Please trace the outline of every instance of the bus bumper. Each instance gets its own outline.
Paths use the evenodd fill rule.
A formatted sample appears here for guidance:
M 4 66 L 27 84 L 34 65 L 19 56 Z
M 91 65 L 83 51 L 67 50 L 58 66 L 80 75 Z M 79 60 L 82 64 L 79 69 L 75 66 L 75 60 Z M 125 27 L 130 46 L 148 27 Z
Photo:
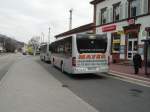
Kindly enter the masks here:
M 78 67 L 74 67 L 72 70 L 72 74 L 82 74 L 95 73 L 108 73 L 108 67 L 100 67 L 102 68 L 94 67 L 88 67 L 84 68 Z

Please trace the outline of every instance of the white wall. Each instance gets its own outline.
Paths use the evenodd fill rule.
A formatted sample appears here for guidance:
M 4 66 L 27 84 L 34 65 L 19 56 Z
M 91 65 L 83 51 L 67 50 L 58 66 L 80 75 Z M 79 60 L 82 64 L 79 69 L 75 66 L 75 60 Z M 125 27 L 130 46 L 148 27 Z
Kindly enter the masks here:
M 135 24 L 141 24 L 141 26 L 139 34 L 139 39 L 138 44 L 140 44 L 140 45 L 144 44 L 141 40 L 145 39 L 146 38 L 146 34 L 145 29 L 146 27 L 150 27 L 150 14 L 149 16 L 145 16 L 141 17 L 136 20 L 135 19 Z M 108 39 L 108 56 L 109 54 L 111 43 L 111 33 L 114 32 L 123 31 L 123 26 L 127 26 L 129 25 L 126 19 L 125 21 L 114 23 L 113 24 L 115 24 L 117 28 L 116 29 L 115 31 L 106 32 L 102 32 L 102 27 L 108 26 L 112 24 L 96 27 L 98 28 L 96 28 L 96 33 L 98 34 L 102 34 L 107 33 Z M 96 5 L 96 25 L 99 25 L 100 23 L 100 10 L 106 7 L 110 8 L 111 7 L 113 6 L 111 5 L 117 3 L 121 1 L 121 4 L 125 4 L 127 0 L 106 0 L 106 1 L 99 3 Z M 121 45 L 125 45 L 125 36 L 123 33 L 121 36 Z M 144 6 L 146 6 L 142 3 L 144 3 L 144 0 L 141 0 L 141 12 L 143 15 L 144 11 Z M 120 59 L 124 59 L 125 58 L 125 54 L 120 54 Z M 125 6 L 123 7 L 124 9 L 122 10 L 123 16 L 124 18 L 125 16 Z M 143 59 L 143 54 L 142 57 Z

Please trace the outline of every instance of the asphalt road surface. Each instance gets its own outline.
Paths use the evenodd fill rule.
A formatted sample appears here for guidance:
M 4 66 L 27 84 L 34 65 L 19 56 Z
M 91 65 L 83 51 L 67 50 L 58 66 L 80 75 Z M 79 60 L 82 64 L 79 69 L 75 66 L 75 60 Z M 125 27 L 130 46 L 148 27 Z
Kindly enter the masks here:
M 9 69 L 14 63 L 20 59 L 24 58 L 22 57 L 25 57 L 20 54 L 19 53 L 15 54 L 7 53 L 9 54 L 6 54 L 0 55 L 0 81 L 2 79 Z
M 117 79 L 106 75 L 102 74 L 100 76 L 92 74 L 81 75 L 77 75 L 71 76 L 68 74 L 61 73 L 58 69 L 54 67 L 50 64 L 46 63 L 40 61 L 39 57 L 25 56 L 24 56 L 20 54 L 6 54 L 8 55 L 0 56 L 0 79 L 1 79 L 13 64 L 19 62 L 17 61 L 22 60 L 25 58 L 30 58 L 32 59 L 39 64 L 55 77 L 58 80 L 62 83 L 62 87 L 68 88 L 70 90 L 86 102 L 101 112 L 149 112 L 150 110 L 150 88 L 134 84 Z
M 43 67 L 50 73 L 58 80 L 63 84 L 62 86 L 67 88 L 69 89 L 75 94 L 94 107 L 101 112 L 149 112 L 150 110 L 150 88 L 141 86 L 113 78 L 106 75 L 102 74 L 100 76 L 92 74 L 81 75 L 71 76 L 68 74 L 61 73 L 58 69 L 47 63 L 41 62 L 38 57 L 37 59 L 34 60 L 41 65 Z

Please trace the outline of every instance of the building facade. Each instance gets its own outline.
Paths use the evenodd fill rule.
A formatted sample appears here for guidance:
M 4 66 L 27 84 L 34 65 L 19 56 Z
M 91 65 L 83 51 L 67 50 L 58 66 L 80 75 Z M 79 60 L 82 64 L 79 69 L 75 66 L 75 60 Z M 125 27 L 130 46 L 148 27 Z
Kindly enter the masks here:
M 90 3 L 94 5 L 94 23 L 95 27 L 94 29 L 95 33 L 100 34 L 107 34 L 108 38 L 108 55 L 110 56 L 110 60 L 115 63 L 118 62 L 126 60 L 132 60 L 133 57 L 135 53 L 137 53 L 141 54 L 143 60 L 144 58 L 144 43 L 142 40 L 150 38 L 150 0 L 95 0 Z

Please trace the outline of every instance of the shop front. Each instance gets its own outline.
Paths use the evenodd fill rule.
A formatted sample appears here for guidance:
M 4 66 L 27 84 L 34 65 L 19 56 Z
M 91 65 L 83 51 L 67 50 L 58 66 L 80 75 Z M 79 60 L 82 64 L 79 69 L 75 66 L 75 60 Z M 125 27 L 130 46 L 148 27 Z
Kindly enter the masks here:
M 126 45 L 125 50 L 125 60 L 132 60 L 134 55 L 137 53 L 138 53 L 139 43 L 138 44 L 139 37 L 139 33 L 141 24 L 134 24 L 127 26 L 123 27 L 125 34 L 125 47 Z
M 114 33 L 112 33 L 111 36 L 111 41 L 112 39 L 111 43 L 111 47 L 112 61 L 114 63 L 119 63 L 120 61 L 120 47 L 121 39 L 121 35 L 116 32 Z
M 102 31 L 103 33 L 107 33 L 108 34 L 109 32 L 110 36 L 110 41 L 111 39 L 110 46 L 110 53 L 112 57 L 111 58 L 111 59 L 113 63 L 117 63 L 120 62 L 120 49 L 121 35 L 116 32 L 117 26 L 116 24 L 110 24 L 112 25 L 107 25 L 102 27 Z
M 144 41 L 143 39 L 144 43 L 145 48 L 144 46 L 144 52 L 146 53 L 144 53 L 145 67 L 145 74 L 150 76 L 150 27 L 148 27 L 145 29 L 147 33 L 147 37 Z

